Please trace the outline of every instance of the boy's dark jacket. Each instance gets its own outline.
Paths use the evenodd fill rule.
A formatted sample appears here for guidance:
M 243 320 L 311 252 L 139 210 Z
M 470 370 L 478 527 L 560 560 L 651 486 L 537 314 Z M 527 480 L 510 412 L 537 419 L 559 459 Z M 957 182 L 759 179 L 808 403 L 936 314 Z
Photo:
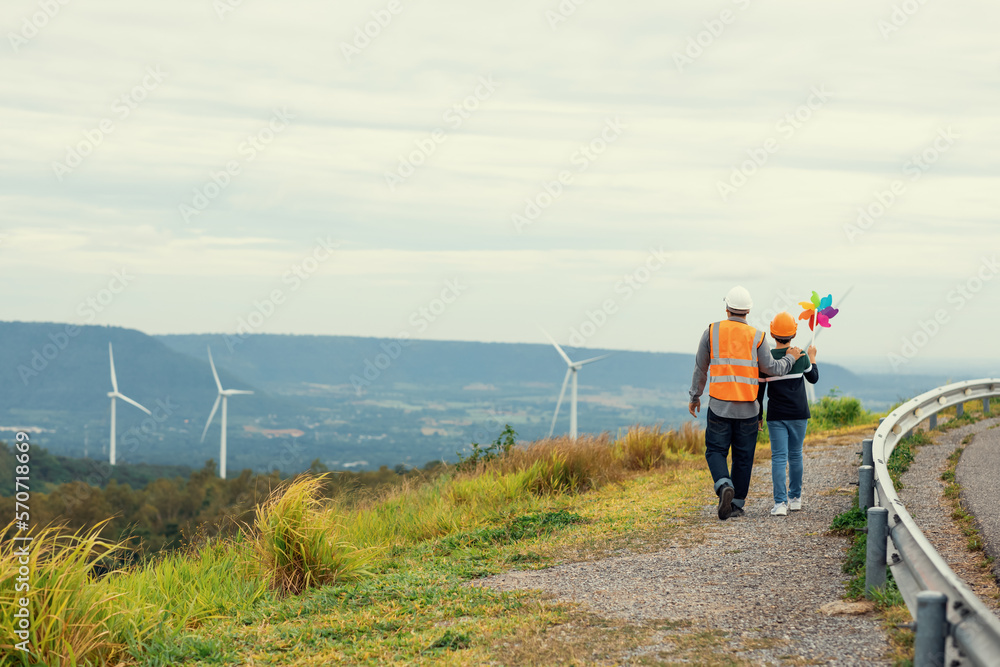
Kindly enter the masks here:
M 797 420 L 810 418 L 810 414 L 804 381 L 816 384 L 819 378 L 817 365 L 811 364 L 807 355 L 803 354 L 796 362 L 787 376 L 772 377 L 762 372 L 758 401 L 761 406 L 760 415 L 764 414 L 764 398 L 766 393 L 768 398 L 767 409 L 767 420 Z M 775 359 L 784 358 L 788 348 L 770 350 Z

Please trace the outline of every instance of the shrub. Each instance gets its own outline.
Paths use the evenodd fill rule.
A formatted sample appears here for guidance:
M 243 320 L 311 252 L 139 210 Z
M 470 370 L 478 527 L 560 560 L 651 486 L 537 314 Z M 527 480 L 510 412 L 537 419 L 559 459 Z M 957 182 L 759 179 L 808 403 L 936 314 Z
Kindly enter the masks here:
M 459 462 L 455 468 L 460 471 L 469 471 L 477 469 L 480 463 L 486 463 L 506 456 L 516 444 L 516 431 L 507 423 L 504 430 L 493 443 L 485 447 L 475 442 L 471 443 L 472 452 L 467 458 L 458 452 Z
M 810 407 L 811 416 L 810 425 L 811 429 L 817 429 L 824 430 L 852 426 L 864 422 L 872 417 L 858 399 L 853 397 L 828 395 Z
M 298 594 L 310 588 L 356 578 L 367 574 L 365 567 L 370 554 L 343 540 L 344 529 L 336 512 L 322 507 L 318 497 L 323 480 L 322 476 L 302 476 L 282 491 L 277 493 L 266 503 L 257 508 L 252 543 L 272 587 L 277 591 Z

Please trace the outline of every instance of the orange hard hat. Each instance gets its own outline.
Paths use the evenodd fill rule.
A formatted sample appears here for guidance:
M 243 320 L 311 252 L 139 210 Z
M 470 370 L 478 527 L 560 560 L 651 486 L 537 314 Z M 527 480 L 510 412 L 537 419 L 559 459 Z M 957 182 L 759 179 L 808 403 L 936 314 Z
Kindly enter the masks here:
M 797 322 L 788 312 L 783 312 L 774 317 L 770 325 L 770 332 L 773 337 L 780 338 L 793 338 L 797 332 Z

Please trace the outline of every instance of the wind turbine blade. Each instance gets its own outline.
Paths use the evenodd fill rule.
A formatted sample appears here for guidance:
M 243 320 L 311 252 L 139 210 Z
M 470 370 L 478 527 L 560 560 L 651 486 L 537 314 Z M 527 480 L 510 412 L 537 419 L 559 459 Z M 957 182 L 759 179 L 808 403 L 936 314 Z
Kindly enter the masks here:
M 849 296 L 856 286 L 857 285 L 851 285 L 845 292 L 844 294 L 837 303 L 842 304 L 845 299 Z
M 595 362 L 612 356 L 612 354 L 606 354 L 600 356 L 588 359 L 583 361 L 575 362 L 574 366 L 581 367 L 587 364 Z
M 217 385 L 219 392 L 222 392 L 223 390 L 220 379 L 215 366 L 210 347 L 208 347 L 208 355 L 210 362 L 211 367 L 215 381 Z
M 113 350 L 112 345 L 109 341 L 109 348 L 110 370 L 112 386 L 114 392 L 118 392 L 118 386 L 115 369 L 113 357 Z
M 574 364 L 565 352 L 548 333 L 548 332 L 541 328 L 542 331 L 556 349 L 560 355 L 565 361 L 569 365 Z
M 202 434 L 201 438 L 201 442 L 204 442 L 208 429 L 219 407 L 220 403 L 222 399 L 222 394 L 218 395 L 211 412 Z
M 250 395 L 254 393 L 253 391 L 245 390 L 228 390 L 225 392 L 229 395 Z
M 552 437 L 559 412 L 566 390 L 572 372 L 572 368 L 569 368 L 566 373 L 555 411 L 550 429 L 549 437 Z
M 151 411 L 137 402 L 121 394 L 117 394 L 117 398 L 118 398 L 138 408 L 148 414 L 152 415 Z
M 851 285 L 834 305 L 836 307 L 839 309 L 843 303 L 854 289 L 856 285 Z M 820 329 L 820 330 L 816 332 L 816 339 L 826 329 L 822 327 L 816 327 Z M 807 383 L 806 384 L 807 391 L 813 387 Z

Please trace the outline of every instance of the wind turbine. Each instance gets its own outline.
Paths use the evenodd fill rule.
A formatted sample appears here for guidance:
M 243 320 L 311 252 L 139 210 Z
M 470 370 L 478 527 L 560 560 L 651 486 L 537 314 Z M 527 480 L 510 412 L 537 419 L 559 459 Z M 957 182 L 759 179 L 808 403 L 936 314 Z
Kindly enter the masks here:
M 152 416 L 152 412 L 137 402 L 127 397 L 119 392 L 114 362 L 112 345 L 109 341 L 110 372 L 113 391 L 107 394 L 111 401 L 110 452 L 110 465 L 116 465 L 116 400 L 120 399 L 138 408 L 147 414 Z
M 578 372 L 583 366 L 611 356 L 607 354 L 577 362 L 573 362 L 565 352 L 544 329 L 542 331 L 551 342 L 568 366 L 550 429 L 549 437 L 552 437 L 559 412 L 568 382 L 572 379 L 570 425 L 570 439 L 577 440 L 577 407 L 578 385 Z
M 227 438 L 227 408 L 229 396 L 254 394 L 254 391 L 238 390 L 226 390 L 222 387 L 209 346 L 208 355 L 213 374 L 218 390 L 218 395 L 202 434 L 201 442 L 204 442 L 209 427 L 219 407 L 220 401 L 222 405 L 220 459 L 220 479 L 226 479 Z

